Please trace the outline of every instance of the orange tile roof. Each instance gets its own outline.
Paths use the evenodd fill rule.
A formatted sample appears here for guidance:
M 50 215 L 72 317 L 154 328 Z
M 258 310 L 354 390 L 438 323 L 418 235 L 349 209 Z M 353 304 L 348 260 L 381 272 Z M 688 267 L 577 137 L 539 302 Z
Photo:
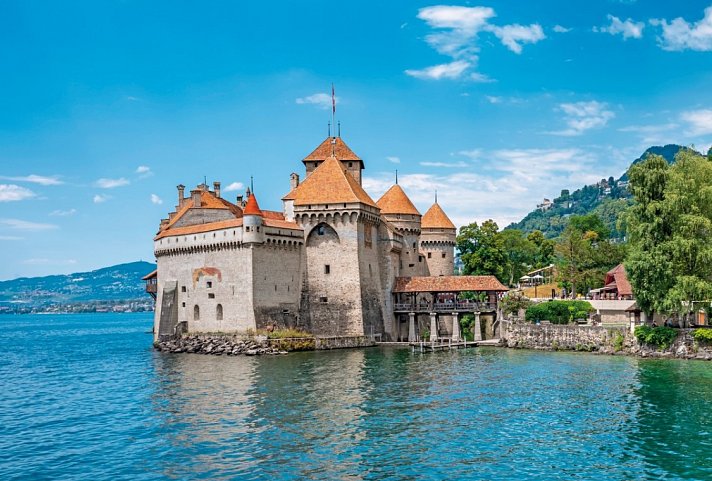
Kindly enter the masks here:
M 291 190 L 291 191 L 282 198 L 282 200 L 294 200 L 296 197 L 296 191 L 298 188 L 298 187 Z
M 491 291 L 504 292 L 509 290 L 494 276 L 487 275 L 485 276 L 439 276 L 417 277 L 397 277 L 393 291 L 394 293 L 417 292 L 452 292 L 475 291 Z
M 265 219 L 285 220 L 284 214 L 281 212 L 276 211 L 262 210 L 262 214 Z
M 298 187 L 288 194 L 289 198 L 294 200 L 294 205 L 327 204 L 359 202 L 374 207 L 378 207 L 351 174 L 347 173 L 338 159 L 331 155 L 315 169 Z
M 288 221 L 269 218 L 264 218 L 264 225 L 270 227 L 283 228 L 288 229 L 299 230 L 303 230 L 296 222 L 292 222 Z
M 218 198 L 212 193 L 208 191 L 200 191 L 200 208 L 221 209 L 226 209 L 231 211 L 237 217 L 242 217 L 242 209 L 239 207 L 222 198 Z M 182 206 L 179 208 L 174 216 L 167 225 L 162 228 L 165 229 L 169 229 L 191 208 L 195 208 L 192 196 L 185 199 Z
M 327 137 L 313 152 L 303 159 L 303 162 L 312 161 L 322 161 L 333 155 L 339 160 L 350 160 L 363 162 L 345 143 L 340 137 Z M 335 138 L 335 142 L 333 145 L 332 142 Z
M 381 214 L 403 214 L 420 215 L 420 213 L 403 190 L 397 183 L 389 189 L 383 195 L 376 203 L 381 210 Z
M 161 230 L 153 240 L 158 240 L 166 237 L 209 232 L 211 231 L 242 226 L 243 219 L 241 218 L 227 220 L 214 222 L 175 228 Z
M 249 196 L 243 211 L 243 215 L 251 215 L 262 216 L 262 213 L 254 193 Z
M 433 228 L 456 229 L 456 227 L 445 213 L 438 203 L 436 201 L 422 217 L 421 228 Z

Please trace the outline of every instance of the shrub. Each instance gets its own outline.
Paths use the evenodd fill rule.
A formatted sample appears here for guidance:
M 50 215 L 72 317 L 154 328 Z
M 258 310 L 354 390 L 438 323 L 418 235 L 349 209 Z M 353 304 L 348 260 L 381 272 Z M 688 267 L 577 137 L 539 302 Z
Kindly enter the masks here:
M 575 319 L 583 318 L 587 318 L 590 312 L 594 310 L 589 302 L 577 300 L 553 300 L 533 305 L 527 308 L 525 317 L 528 322 L 538 322 L 547 320 L 554 324 L 567 324 Z
M 532 305 L 532 301 L 530 299 L 523 295 L 522 291 L 511 291 L 502 298 L 500 305 L 505 316 L 508 316 L 512 314 L 516 314 L 520 309 L 527 309 Z
M 697 329 L 692 332 L 693 338 L 698 342 L 704 344 L 712 344 L 712 329 Z
M 613 342 L 614 352 L 618 352 L 622 350 L 624 342 L 624 336 L 619 332 L 617 332 L 613 338 Z
M 636 327 L 633 334 L 640 343 L 658 347 L 664 350 L 670 347 L 678 335 L 678 331 L 670 327 L 662 326 L 653 327 L 644 325 Z

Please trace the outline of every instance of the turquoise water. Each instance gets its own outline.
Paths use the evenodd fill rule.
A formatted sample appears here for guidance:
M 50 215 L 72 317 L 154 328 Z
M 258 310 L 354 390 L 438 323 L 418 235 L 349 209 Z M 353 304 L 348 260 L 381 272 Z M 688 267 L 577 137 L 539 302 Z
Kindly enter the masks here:
M 46 316 L 0 316 L 0 479 L 104 480 L 203 479 L 349 479 L 379 480 L 434 479 L 638 480 L 712 479 L 712 363 L 644 360 L 590 355 L 485 349 L 419 355 L 403 350 L 374 348 L 259 358 L 161 354 L 151 350 L 150 313 Z

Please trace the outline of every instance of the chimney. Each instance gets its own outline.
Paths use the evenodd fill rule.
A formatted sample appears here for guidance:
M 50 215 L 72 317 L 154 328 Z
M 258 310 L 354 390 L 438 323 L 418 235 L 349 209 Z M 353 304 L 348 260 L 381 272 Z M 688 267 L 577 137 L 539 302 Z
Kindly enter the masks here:
M 292 173 L 290 176 L 290 189 L 293 190 L 297 187 L 298 187 L 300 180 L 299 175 L 296 173 Z
M 216 180 L 213 184 L 214 188 L 214 193 L 217 198 L 220 198 L 221 196 L 220 189 L 221 183 L 217 181 Z
M 184 196 L 185 186 L 181 184 L 177 186 L 178 196 L 178 207 L 179 209 L 182 205 L 184 200 Z
M 195 190 L 191 191 L 191 194 L 193 202 L 193 207 L 200 207 L 201 205 L 201 192 L 200 188 Z
M 236 205 L 240 206 L 238 207 L 243 207 L 243 195 L 239 194 L 238 194 L 236 198 Z

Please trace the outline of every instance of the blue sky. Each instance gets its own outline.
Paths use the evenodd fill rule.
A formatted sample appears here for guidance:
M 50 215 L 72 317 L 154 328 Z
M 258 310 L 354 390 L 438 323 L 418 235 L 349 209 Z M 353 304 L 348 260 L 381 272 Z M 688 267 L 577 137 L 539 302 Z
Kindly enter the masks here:
M 440 202 L 458 225 L 493 218 L 502 226 L 521 218 L 541 199 L 622 172 L 647 146 L 674 142 L 707 150 L 712 140 L 712 1 L 602 1 L 474 2 L 443 5 L 432 2 L 9 2 L 0 3 L 0 238 L 0 279 L 84 270 L 137 259 L 153 260 L 151 240 L 160 221 L 175 204 L 177 183 L 192 187 L 204 179 L 221 181 L 227 197 L 233 198 L 253 175 L 260 206 L 278 211 L 292 171 L 304 174 L 300 160 L 326 137 L 330 85 L 335 84 L 343 138 L 366 162 L 364 185 L 375 200 L 393 182 L 394 172 L 423 213 L 437 188 Z

